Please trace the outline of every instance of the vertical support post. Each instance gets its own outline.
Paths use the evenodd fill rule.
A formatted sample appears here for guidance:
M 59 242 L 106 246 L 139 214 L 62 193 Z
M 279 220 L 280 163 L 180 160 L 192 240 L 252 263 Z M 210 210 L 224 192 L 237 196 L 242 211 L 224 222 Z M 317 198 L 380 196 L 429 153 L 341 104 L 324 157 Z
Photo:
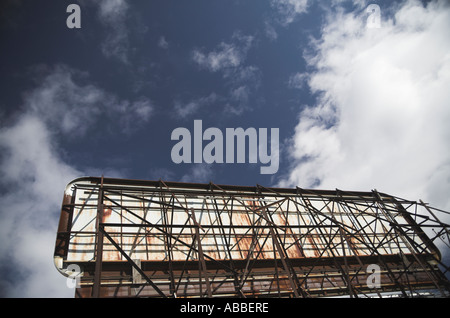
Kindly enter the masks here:
M 398 223 L 385 206 L 384 202 L 377 190 L 373 190 L 373 192 L 378 199 L 381 206 L 381 210 L 384 215 L 388 221 L 390 221 L 396 232 L 399 237 L 403 242 L 413 256 L 417 262 L 422 268 L 433 283 L 443 296 L 445 295 L 441 287 L 434 277 L 432 269 L 430 272 L 430 265 L 422 262 L 419 258 L 417 254 L 420 254 L 420 250 L 419 252 L 416 245 L 416 250 L 411 243 L 415 243 L 408 236 L 405 232 L 401 225 L 398 224 Z M 412 222 L 410 226 L 415 232 L 419 237 L 431 246 L 435 246 L 430 241 L 427 236 L 423 234 L 419 228 Z M 394 200 L 393 200 L 402 216 L 407 222 L 411 222 L 409 216 L 404 209 L 403 206 Z
M 345 278 L 347 282 L 347 285 L 350 297 L 351 298 L 357 297 L 357 295 L 353 292 L 353 288 L 349 273 L 349 268 L 346 254 L 345 247 L 345 243 L 343 235 L 343 231 L 342 227 L 339 227 L 340 236 L 340 240 L 342 247 L 342 251 L 344 260 L 345 272 Z
M 135 285 L 142 285 L 143 281 L 142 276 L 138 271 L 137 269 L 133 267 L 132 270 L 132 283 Z M 133 261 L 137 266 L 137 267 L 141 268 L 141 259 L 134 259 Z M 135 287 L 133 288 L 134 296 L 137 296 L 140 291 L 142 291 L 137 287 Z
M 274 244 L 280 257 L 283 267 L 288 277 L 288 279 L 295 297 L 300 298 L 299 289 L 303 297 L 306 297 L 306 295 L 301 287 L 298 283 L 298 279 L 297 278 L 294 270 L 289 262 L 288 256 L 286 251 L 284 250 L 279 241 L 279 235 L 275 232 L 274 228 L 273 223 L 269 225 L 269 231 L 272 238 Z M 270 219 L 266 211 L 266 207 L 261 209 L 261 213 L 266 220 L 270 220 Z
M 205 281 L 208 295 L 209 298 L 212 298 L 212 292 L 211 288 L 207 271 L 206 264 L 204 257 L 199 230 L 200 226 L 197 222 L 195 217 L 195 213 L 194 209 L 191 209 L 191 213 L 190 215 L 195 225 L 195 235 L 197 243 L 198 254 L 199 260 L 199 283 L 200 291 L 202 291 L 202 275 L 203 273 L 205 277 Z
M 234 271 L 235 269 L 233 259 L 230 248 L 230 245 L 227 239 L 227 236 L 223 227 L 223 222 L 221 217 L 221 213 L 226 209 L 231 218 L 230 211 L 228 208 L 228 203 L 225 204 L 223 209 L 224 210 L 220 211 L 217 203 L 217 199 L 215 198 L 216 194 L 214 193 L 213 186 L 217 187 L 222 191 L 222 195 L 226 196 L 226 191 L 222 189 L 218 186 L 210 182 L 209 187 L 209 191 L 212 193 L 216 218 L 220 225 L 221 225 L 222 239 L 225 243 L 226 250 L 229 258 L 229 265 L 233 272 L 233 282 L 236 293 L 242 298 L 246 298 L 241 288 L 243 288 L 239 282 L 238 274 Z M 231 214 L 233 210 L 233 201 L 235 197 L 231 196 Z
M 101 275 L 102 267 L 103 245 L 104 237 L 103 233 L 100 228 L 100 224 L 102 223 L 103 215 L 103 175 L 101 178 L 101 182 L 98 193 L 97 211 L 96 226 L 97 239 L 96 250 L 96 256 L 95 269 L 93 291 L 93 298 L 100 298 Z

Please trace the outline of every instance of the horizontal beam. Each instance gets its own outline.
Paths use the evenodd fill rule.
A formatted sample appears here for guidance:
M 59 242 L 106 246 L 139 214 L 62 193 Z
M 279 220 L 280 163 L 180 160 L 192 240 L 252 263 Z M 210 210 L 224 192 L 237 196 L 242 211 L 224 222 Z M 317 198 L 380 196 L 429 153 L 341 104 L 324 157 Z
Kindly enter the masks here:
M 335 266 L 336 264 L 344 265 L 346 257 L 348 265 L 360 266 L 359 260 L 365 265 L 374 264 L 378 264 L 380 260 L 380 256 L 360 256 L 356 257 L 348 256 L 344 257 L 338 256 L 336 257 L 323 257 L 317 258 L 313 257 L 297 258 L 291 258 L 289 259 L 293 267 L 305 267 L 316 266 L 319 268 L 322 266 L 327 266 L 336 270 Z M 169 261 L 141 260 L 141 269 L 145 271 L 159 270 L 164 271 L 169 270 Z M 102 267 L 104 272 L 113 272 L 131 269 L 130 264 L 126 261 L 104 261 Z M 198 260 L 178 261 L 171 260 L 171 265 L 173 270 L 180 270 L 185 269 L 194 270 L 198 269 Z M 253 268 L 266 269 L 274 269 L 274 259 L 254 259 L 250 260 Z M 404 259 L 399 255 L 382 255 L 383 262 L 393 265 L 390 267 L 400 266 L 404 266 Z M 222 260 L 205 260 L 208 270 L 218 270 L 225 269 L 218 263 L 229 263 L 228 259 Z M 233 259 L 234 269 L 236 271 L 246 269 L 248 259 Z M 64 262 L 68 265 L 74 263 L 81 266 L 86 271 L 90 271 L 94 264 L 91 262 Z M 420 255 L 423 261 L 432 260 L 432 255 Z M 409 262 L 414 262 L 414 257 L 411 255 L 403 255 Z M 277 265 L 281 268 L 281 264 L 278 259 Z

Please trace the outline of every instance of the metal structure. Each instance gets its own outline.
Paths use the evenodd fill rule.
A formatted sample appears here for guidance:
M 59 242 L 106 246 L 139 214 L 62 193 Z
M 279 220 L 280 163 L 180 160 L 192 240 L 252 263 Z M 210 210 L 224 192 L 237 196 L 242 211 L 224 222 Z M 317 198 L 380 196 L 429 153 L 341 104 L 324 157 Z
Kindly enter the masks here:
M 431 208 L 426 203 L 405 200 L 375 191 L 365 192 L 331 191 L 241 186 L 129 180 L 87 177 L 74 180 L 68 185 L 64 196 L 54 255 L 57 269 L 67 276 L 71 274 L 75 264 L 81 271 L 75 297 L 319 297 L 338 296 L 359 297 L 398 296 L 403 297 L 426 296 L 450 297 L 450 284 L 445 275 L 450 271 L 436 245 L 449 243 L 450 226 L 439 220 L 440 214 L 449 217 L 450 213 Z

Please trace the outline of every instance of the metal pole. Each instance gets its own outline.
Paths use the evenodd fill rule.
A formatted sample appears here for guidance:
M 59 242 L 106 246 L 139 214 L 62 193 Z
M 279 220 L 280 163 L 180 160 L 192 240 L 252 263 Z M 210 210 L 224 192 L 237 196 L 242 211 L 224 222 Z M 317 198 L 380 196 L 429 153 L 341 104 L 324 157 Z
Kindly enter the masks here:
M 103 213 L 103 175 L 101 178 L 101 182 L 98 193 L 97 211 L 96 226 L 97 237 L 96 252 L 96 258 L 94 279 L 93 292 L 93 298 L 100 298 L 101 276 L 102 267 L 103 249 L 103 242 L 104 238 L 103 233 L 100 228 L 100 224 L 102 223 Z

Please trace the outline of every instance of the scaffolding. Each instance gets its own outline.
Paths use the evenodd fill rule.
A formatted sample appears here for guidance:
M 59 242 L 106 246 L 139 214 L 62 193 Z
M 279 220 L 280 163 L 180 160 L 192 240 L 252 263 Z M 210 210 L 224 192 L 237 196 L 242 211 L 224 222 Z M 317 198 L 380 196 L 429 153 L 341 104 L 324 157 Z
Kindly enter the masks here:
M 450 297 L 449 266 L 438 248 L 449 248 L 450 226 L 442 221 L 449 218 L 450 213 L 433 208 L 421 201 L 409 201 L 373 190 L 369 192 L 310 190 L 298 188 L 270 188 L 262 186 L 240 186 L 117 179 L 88 177 L 75 180 L 68 185 L 64 196 L 54 255 L 57 269 L 70 278 L 74 264 L 79 270 L 75 297 L 149 297 L 153 298 L 220 297 L 264 298 L 269 297 Z

